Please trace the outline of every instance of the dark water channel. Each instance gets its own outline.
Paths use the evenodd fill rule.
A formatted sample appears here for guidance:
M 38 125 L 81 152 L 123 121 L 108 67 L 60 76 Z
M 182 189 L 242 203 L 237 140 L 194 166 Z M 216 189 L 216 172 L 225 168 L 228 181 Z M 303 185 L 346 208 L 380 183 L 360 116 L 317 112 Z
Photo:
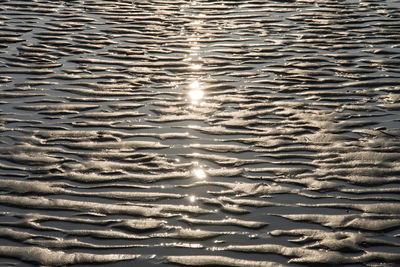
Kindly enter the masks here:
M 112 266 L 194 265 L 255 266 L 400 266 L 400 1 L 329 0 L 315 1 L 215 1 L 209 0 L 177 1 L 30 1 L 2 0 L 0 7 L 0 266 L 85 266 L 93 264 Z

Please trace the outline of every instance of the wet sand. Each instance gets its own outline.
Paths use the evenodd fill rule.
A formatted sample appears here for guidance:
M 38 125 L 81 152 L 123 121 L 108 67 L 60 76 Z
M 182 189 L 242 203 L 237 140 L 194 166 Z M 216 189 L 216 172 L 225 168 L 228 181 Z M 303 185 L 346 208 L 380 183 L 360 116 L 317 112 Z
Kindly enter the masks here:
M 400 1 L 235 1 L 40 1 L 11 1 L 0 1 L 0 266 L 86 266 L 93 263 L 108 266 L 196 266 L 211 265 L 234 266 L 397 266 L 400 260 Z

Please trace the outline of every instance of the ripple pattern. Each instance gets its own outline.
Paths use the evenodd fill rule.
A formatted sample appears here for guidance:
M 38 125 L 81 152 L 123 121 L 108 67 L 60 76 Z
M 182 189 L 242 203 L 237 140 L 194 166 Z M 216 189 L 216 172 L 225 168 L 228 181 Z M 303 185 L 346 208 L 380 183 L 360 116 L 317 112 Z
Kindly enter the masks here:
M 100 264 L 109 266 L 204 265 L 241 266 L 398 266 L 400 260 L 400 0 L 242 1 L 237 0 L 111 1 L 92 0 L 58 1 L 2 0 L 0 8 L 0 266 L 54 266 Z

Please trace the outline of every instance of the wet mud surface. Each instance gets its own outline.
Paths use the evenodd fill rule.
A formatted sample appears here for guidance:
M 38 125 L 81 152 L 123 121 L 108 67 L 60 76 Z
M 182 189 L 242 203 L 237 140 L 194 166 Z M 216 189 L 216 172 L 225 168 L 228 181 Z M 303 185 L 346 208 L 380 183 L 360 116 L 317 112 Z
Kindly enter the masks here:
M 234 266 L 399 266 L 400 259 L 400 1 L 340 1 L 202 1 L 39 1 L 0 1 L 0 266 L 86 266 L 90 264 L 109 266 L 193 266 L 211 265 Z

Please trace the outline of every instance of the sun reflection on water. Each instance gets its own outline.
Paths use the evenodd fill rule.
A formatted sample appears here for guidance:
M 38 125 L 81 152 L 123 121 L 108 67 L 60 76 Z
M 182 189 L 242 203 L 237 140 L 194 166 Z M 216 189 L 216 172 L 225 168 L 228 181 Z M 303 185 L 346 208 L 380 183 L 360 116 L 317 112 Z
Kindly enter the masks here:
M 193 203 L 194 202 L 196 201 L 196 196 L 192 195 L 189 196 L 189 201 Z
M 200 90 L 193 90 L 189 92 L 189 97 L 191 98 L 192 102 L 192 104 L 198 104 L 199 102 L 203 97 L 204 96 L 204 92 Z
M 203 169 L 199 168 L 193 170 L 193 174 L 194 174 L 196 178 L 201 179 L 205 179 L 207 177 L 205 171 Z
M 189 89 L 188 95 L 193 105 L 199 104 L 201 100 L 204 96 L 204 92 L 198 80 L 196 80 L 189 84 Z
M 205 179 L 207 176 L 206 172 L 204 170 L 199 164 L 197 161 L 195 162 L 193 162 L 194 168 L 192 169 L 192 173 L 196 178 L 201 179 Z
M 205 86 L 206 76 L 204 66 L 208 66 L 202 56 L 204 52 L 204 46 L 202 42 L 204 38 L 203 31 L 205 15 L 197 13 L 192 14 L 192 20 L 186 25 L 188 30 L 186 39 L 188 44 L 187 53 L 183 60 L 187 65 L 187 76 L 182 88 L 186 94 L 188 112 L 198 113 L 204 111 L 206 104 L 204 101 L 206 84 Z M 198 161 L 194 161 L 190 170 L 192 177 L 198 181 L 204 181 L 207 177 L 207 173 L 202 165 Z M 201 200 L 196 193 L 193 192 L 186 195 L 187 201 L 193 204 Z M 190 6 L 197 6 L 197 1 L 192 1 Z
M 201 64 L 193 64 L 195 65 L 191 65 L 189 68 L 192 70 L 199 70 L 203 67 L 202 66 Z
M 200 82 L 199 84 L 198 80 L 196 80 L 192 82 L 189 86 L 189 88 L 195 90 L 195 89 L 199 89 L 200 87 Z

